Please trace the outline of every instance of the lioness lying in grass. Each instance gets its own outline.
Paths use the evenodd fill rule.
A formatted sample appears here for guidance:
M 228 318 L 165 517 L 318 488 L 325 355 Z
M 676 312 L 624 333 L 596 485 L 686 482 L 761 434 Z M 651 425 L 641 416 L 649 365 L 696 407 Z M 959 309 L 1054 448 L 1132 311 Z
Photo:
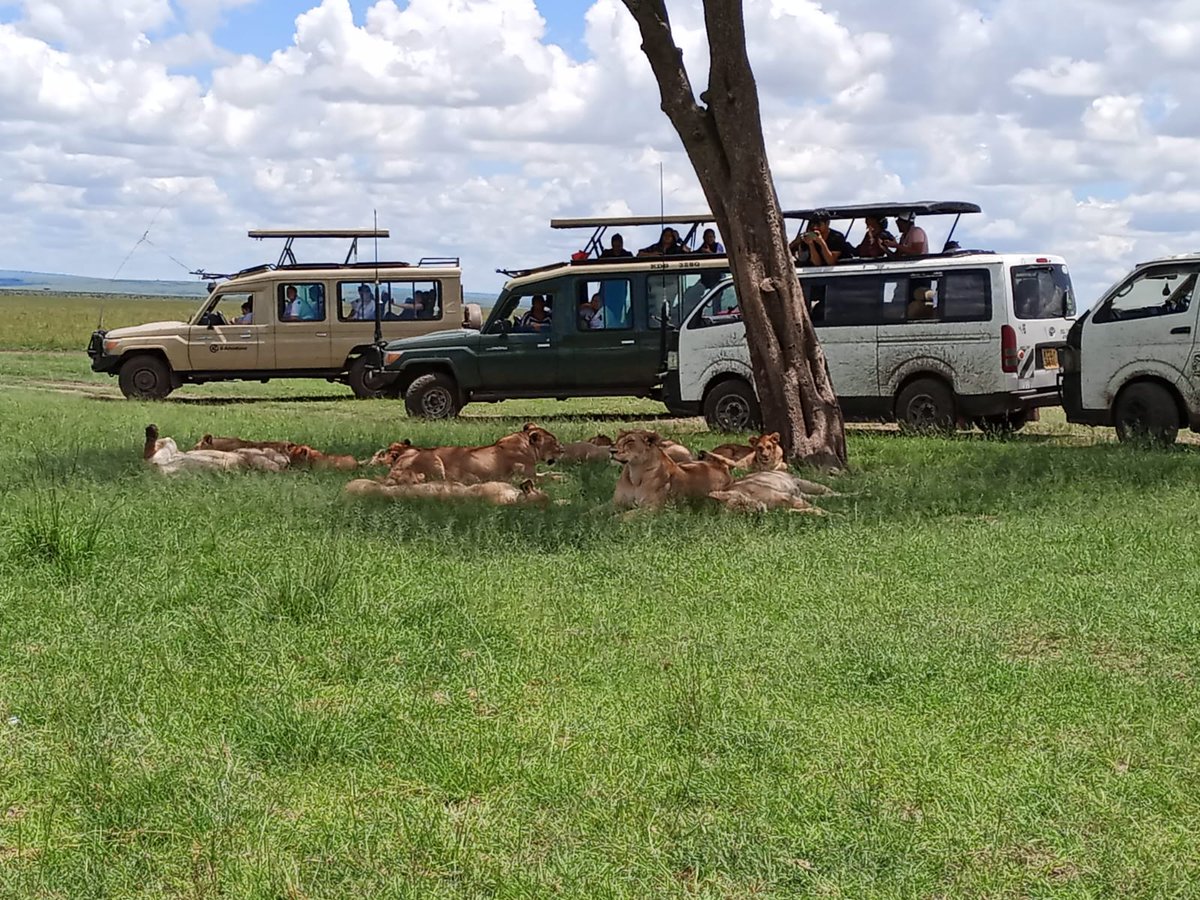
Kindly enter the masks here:
M 729 460 L 717 457 L 708 457 L 695 462 L 675 463 L 662 448 L 662 438 L 655 432 L 643 430 L 623 431 L 618 439 L 614 459 L 624 465 L 615 490 L 613 502 L 619 508 L 641 508 L 656 509 L 673 500 L 690 497 L 705 497 L 712 491 L 724 489 L 732 483 Z

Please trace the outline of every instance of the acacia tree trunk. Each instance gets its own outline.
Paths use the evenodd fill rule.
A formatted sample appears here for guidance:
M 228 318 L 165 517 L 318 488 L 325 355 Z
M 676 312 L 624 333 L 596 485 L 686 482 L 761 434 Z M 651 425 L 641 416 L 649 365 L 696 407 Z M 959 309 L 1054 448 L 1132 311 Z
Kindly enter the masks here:
M 826 367 L 824 354 L 808 314 L 786 236 L 785 225 L 766 154 L 756 84 L 748 58 L 741 0 L 703 0 L 710 57 L 709 89 L 696 100 L 681 53 L 673 37 L 664 0 L 622 0 L 639 26 L 645 52 L 659 86 L 663 109 L 678 132 L 707 199 L 726 246 L 747 337 L 755 381 L 766 431 L 779 431 L 785 451 L 795 461 L 827 468 L 845 466 L 846 454 L 843 417 Z

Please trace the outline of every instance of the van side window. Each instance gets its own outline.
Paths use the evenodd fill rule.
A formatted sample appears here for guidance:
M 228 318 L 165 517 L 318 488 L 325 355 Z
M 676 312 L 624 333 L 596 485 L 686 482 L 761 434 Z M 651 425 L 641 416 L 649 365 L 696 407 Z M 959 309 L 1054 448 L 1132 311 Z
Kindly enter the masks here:
M 824 299 L 823 323 L 828 326 L 872 325 L 877 323 L 880 317 L 883 279 L 874 275 L 864 276 L 852 276 L 829 279 L 825 286 L 826 295 Z
M 633 315 L 631 283 L 629 279 L 610 278 L 578 282 L 575 314 L 576 328 L 581 331 L 596 330 L 627 330 L 633 328 Z
M 938 297 L 941 307 L 941 316 L 944 321 L 988 321 L 992 318 L 991 301 L 991 280 L 988 270 L 947 271 L 939 280 Z
M 1193 265 L 1164 266 L 1140 273 L 1116 291 L 1112 296 L 1097 312 L 1094 318 L 1096 322 L 1119 321 L 1184 313 L 1190 308 L 1200 274 Z
M 989 321 L 991 317 L 991 289 L 990 276 L 988 270 L 957 271 L 920 273 L 905 277 L 885 280 L 883 287 L 883 309 L 882 324 L 894 324 L 937 321 L 950 322 Z

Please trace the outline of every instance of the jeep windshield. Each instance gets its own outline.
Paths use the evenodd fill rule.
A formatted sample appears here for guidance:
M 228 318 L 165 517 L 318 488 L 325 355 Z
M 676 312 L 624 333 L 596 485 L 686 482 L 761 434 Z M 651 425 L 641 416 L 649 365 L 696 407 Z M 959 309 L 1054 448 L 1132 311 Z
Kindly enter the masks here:
M 1012 267 L 1014 312 L 1017 318 L 1027 320 L 1061 318 L 1073 318 L 1076 313 L 1076 304 L 1070 277 L 1065 266 L 1058 264 L 1038 264 Z

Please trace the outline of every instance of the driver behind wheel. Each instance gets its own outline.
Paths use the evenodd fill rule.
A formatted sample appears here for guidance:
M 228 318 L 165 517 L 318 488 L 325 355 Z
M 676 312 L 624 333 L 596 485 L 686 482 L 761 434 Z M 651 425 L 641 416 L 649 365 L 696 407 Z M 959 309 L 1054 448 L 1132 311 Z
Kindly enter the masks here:
M 253 318 L 252 310 L 253 306 L 252 299 L 247 299 L 241 306 L 241 315 L 234 318 L 233 324 L 252 324 Z

